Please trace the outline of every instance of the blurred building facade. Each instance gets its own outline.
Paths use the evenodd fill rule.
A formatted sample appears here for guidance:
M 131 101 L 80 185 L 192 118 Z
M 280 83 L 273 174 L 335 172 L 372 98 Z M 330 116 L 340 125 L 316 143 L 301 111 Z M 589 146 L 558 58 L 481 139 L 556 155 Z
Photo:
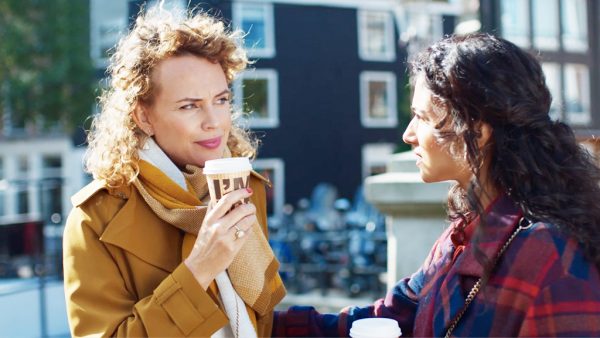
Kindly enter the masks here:
M 497 34 L 534 53 L 539 55 L 553 99 L 550 113 L 552 118 L 564 121 L 574 128 L 578 139 L 596 155 L 600 154 L 600 144 L 595 137 L 600 131 L 600 98 L 597 94 L 600 90 L 600 2 L 596 0 L 482 0 L 480 6 L 482 30 Z
M 461 7 L 453 0 L 447 3 L 410 0 L 253 0 L 221 0 L 201 1 L 167 0 L 162 5 L 170 8 L 202 7 L 247 33 L 245 40 L 255 65 L 240 77 L 233 87 L 238 106 L 251 113 L 245 122 L 263 141 L 255 167 L 270 177 L 274 184 L 270 197 L 270 213 L 279 213 L 285 203 L 294 203 L 300 198 L 309 196 L 318 182 L 330 182 L 339 189 L 340 195 L 350 198 L 366 176 L 383 171 L 388 157 L 401 141 L 401 133 L 408 113 L 409 91 L 406 86 L 405 61 L 409 49 L 453 31 Z M 91 179 L 82 169 L 82 156 L 85 149 L 85 138 L 81 131 L 75 135 L 67 135 L 57 130 L 48 135 L 37 132 L 31 135 L 26 128 L 15 128 L 4 122 L 0 137 L 0 218 L 26 214 L 37 219 L 52 219 L 60 224 L 70 209 L 69 197 Z M 142 6 L 155 6 L 159 1 L 131 0 L 90 0 L 90 56 L 94 63 L 98 81 L 104 78 L 111 49 L 133 21 Z M 7 122 L 11 111 L 10 102 L 4 101 L 3 118 Z
M 247 33 L 246 44 L 255 63 L 233 86 L 237 105 L 250 113 L 245 122 L 263 141 L 255 166 L 274 181 L 274 188 L 270 193 L 270 213 L 279 213 L 284 205 L 309 196 L 317 183 L 324 181 L 335 185 L 343 197 L 351 197 L 366 176 L 384 171 L 386 160 L 398 145 L 408 111 L 409 91 L 406 87 L 405 58 L 446 34 L 481 30 L 496 33 L 540 55 L 554 99 L 551 114 L 573 126 L 579 138 L 597 154 L 599 149 L 594 137 L 600 130 L 600 98 L 596 94 L 600 87 L 600 2 L 593 0 L 373 0 L 219 0 L 201 1 L 167 0 L 162 5 L 170 8 L 202 7 Z M 91 179 L 82 171 L 83 135 L 74 136 L 57 133 L 31 138 L 25 130 L 15 130 L 5 123 L 0 138 L 0 217 L 7 221 L 18 214 L 60 225 L 70 209 L 69 197 Z M 94 61 L 98 80 L 103 79 L 111 49 L 135 18 L 141 7 L 157 5 L 158 1 L 130 0 L 90 0 L 90 56 Z M 10 106 L 5 106 L 2 112 L 10 112 Z

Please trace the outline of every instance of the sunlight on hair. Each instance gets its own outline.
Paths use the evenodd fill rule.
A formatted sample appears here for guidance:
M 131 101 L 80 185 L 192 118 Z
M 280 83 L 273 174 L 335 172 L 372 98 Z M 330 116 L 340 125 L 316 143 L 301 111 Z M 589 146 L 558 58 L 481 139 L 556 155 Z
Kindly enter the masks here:
M 147 12 L 149 17 L 162 16 L 166 15 L 171 17 L 171 21 L 172 20 L 178 21 L 186 17 L 187 10 L 182 1 L 176 0 L 151 0 L 148 4 Z

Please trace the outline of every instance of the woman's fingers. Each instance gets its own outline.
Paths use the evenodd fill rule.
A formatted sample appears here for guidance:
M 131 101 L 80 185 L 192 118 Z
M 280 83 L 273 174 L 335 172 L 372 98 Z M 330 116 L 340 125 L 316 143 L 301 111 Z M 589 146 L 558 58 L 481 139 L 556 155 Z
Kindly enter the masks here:
M 246 204 L 242 204 L 237 206 L 223 217 L 221 218 L 220 223 L 226 225 L 224 224 L 228 224 L 230 228 L 238 224 L 241 220 L 248 216 L 255 215 L 256 209 L 254 205 L 250 203 Z
M 211 211 L 212 215 L 217 219 L 222 217 L 226 215 L 230 211 L 234 205 L 244 199 L 249 198 L 252 194 L 252 190 L 248 188 L 243 189 L 239 189 L 231 192 L 222 197 L 214 206 Z
M 238 231 L 240 230 L 247 234 L 251 229 L 252 225 L 257 221 L 255 214 L 251 214 L 243 218 L 238 222 L 235 224 L 230 228 L 233 232 L 234 234 Z
M 210 202 L 202 226 L 190 255 L 185 259 L 185 263 L 205 290 L 217 274 L 227 269 L 247 239 L 246 235 L 256 220 L 256 208 L 252 203 L 238 204 L 241 200 L 246 199 L 252 195 L 252 190 L 242 189 L 229 193 L 216 203 Z

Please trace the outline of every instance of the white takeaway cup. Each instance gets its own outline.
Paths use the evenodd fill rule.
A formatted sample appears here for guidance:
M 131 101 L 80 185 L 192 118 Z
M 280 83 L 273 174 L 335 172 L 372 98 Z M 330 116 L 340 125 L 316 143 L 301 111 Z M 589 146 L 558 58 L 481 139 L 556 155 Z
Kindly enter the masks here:
M 397 338 L 402 335 L 401 330 L 396 320 L 385 318 L 367 318 L 354 321 L 350 332 L 350 338 Z
M 229 192 L 240 189 L 249 187 L 249 178 L 252 167 L 248 158 L 244 157 L 234 157 L 206 161 L 203 172 L 206 175 L 211 199 L 216 202 Z

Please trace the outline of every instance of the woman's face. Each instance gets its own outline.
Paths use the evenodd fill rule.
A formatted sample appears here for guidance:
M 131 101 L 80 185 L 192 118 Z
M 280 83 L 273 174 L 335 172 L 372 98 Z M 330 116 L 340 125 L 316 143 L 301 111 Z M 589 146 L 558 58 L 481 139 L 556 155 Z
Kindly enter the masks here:
M 155 68 L 152 75 L 152 79 L 155 90 L 152 106 L 147 107 L 136 110 L 136 122 L 147 134 L 153 135 L 156 142 L 175 164 L 181 167 L 190 164 L 203 167 L 206 161 L 222 157 L 226 146 L 231 126 L 230 93 L 224 72 L 220 65 L 212 63 L 205 59 L 191 55 L 183 55 L 168 58 L 160 62 Z
M 416 83 L 411 109 L 413 114 L 413 117 L 403 135 L 403 141 L 408 144 L 412 145 L 417 158 L 416 164 L 420 171 L 421 176 L 424 182 L 436 182 L 450 180 L 455 180 L 463 187 L 467 187 L 472 175 L 468 165 L 464 158 L 464 154 L 451 154 L 450 149 L 450 143 L 441 144 L 435 135 L 436 130 L 435 125 L 440 121 L 441 117 L 433 108 L 432 101 L 432 93 L 426 86 L 423 76 L 418 76 Z

